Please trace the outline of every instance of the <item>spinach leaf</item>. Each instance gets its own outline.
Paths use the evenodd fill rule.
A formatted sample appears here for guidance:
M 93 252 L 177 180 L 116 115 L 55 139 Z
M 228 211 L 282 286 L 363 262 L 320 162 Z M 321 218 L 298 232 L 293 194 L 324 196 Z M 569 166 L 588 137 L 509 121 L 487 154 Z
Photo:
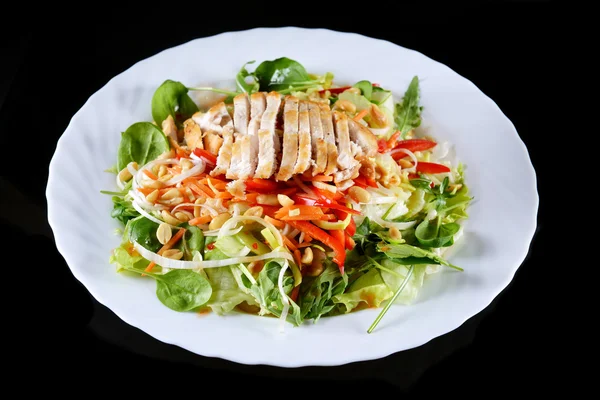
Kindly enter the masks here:
M 161 302 L 166 306 L 176 311 L 183 312 L 188 311 L 206 304 L 209 300 L 212 294 L 212 288 L 209 282 L 198 273 L 191 270 L 173 270 L 163 275 L 144 271 L 133 268 L 126 268 L 126 270 L 143 274 L 151 277 L 157 281 L 156 295 Z
M 304 67 L 296 61 L 286 57 L 282 57 L 271 61 L 264 61 L 257 67 L 253 74 L 257 78 L 261 91 L 268 91 L 273 90 L 278 91 L 287 89 L 291 86 L 298 86 L 312 83 L 308 73 Z
M 116 219 L 120 221 L 124 225 L 126 225 L 128 221 L 140 215 L 135 209 L 132 205 L 131 200 L 127 200 L 123 197 L 117 196 L 112 196 L 113 205 L 113 209 L 111 213 L 111 217 Z
M 460 268 L 451 264 L 443 258 L 435 253 L 429 250 L 407 244 L 389 244 L 382 242 L 378 244 L 378 250 L 390 258 L 394 259 L 395 262 L 402 263 L 402 259 L 411 258 L 411 264 L 424 263 L 444 265 L 462 271 L 462 268 Z M 416 262 L 419 259 L 429 260 L 426 262 Z
M 198 108 L 188 94 L 188 88 L 180 82 L 170 80 L 166 80 L 155 92 L 152 99 L 152 116 L 155 122 L 160 126 L 167 117 L 171 115 L 175 121 L 185 120 L 198 111 Z M 177 118 L 178 113 L 181 117 Z
M 419 80 L 416 75 L 412 80 L 407 90 L 404 95 L 402 103 L 397 103 L 395 107 L 395 115 L 394 117 L 396 125 L 396 129 L 401 132 L 401 137 L 404 138 L 406 134 L 412 129 L 421 125 L 421 115 L 422 107 L 418 105 L 420 100 L 419 85 Z
M 459 231 L 460 227 L 457 223 L 452 223 L 442 224 L 442 219 L 440 215 L 433 220 L 425 219 L 418 225 L 415 231 L 415 235 L 420 244 L 426 247 L 435 248 L 450 246 L 453 242 L 453 236 Z
M 373 87 L 370 81 L 364 80 L 358 82 L 352 86 L 361 90 L 361 94 L 368 100 L 371 101 L 372 99 Z
M 148 122 L 138 122 L 130 126 L 122 135 L 118 151 L 118 158 L 117 167 L 119 171 L 127 166 L 130 162 L 135 161 L 141 166 L 155 159 L 164 152 L 170 150 L 170 145 L 168 140 L 164 133 L 156 126 Z
M 177 243 L 178 244 L 174 247 L 182 251 L 184 260 L 192 260 L 194 252 L 198 251 L 201 255 L 204 250 L 205 242 L 205 238 L 203 233 L 201 229 L 196 226 L 190 226 L 187 222 L 180 225 L 179 226 L 186 229 L 186 231 L 182 239 Z
M 313 319 L 315 324 L 320 317 L 327 314 L 333 310 L 336 306 L 332 298 L 337 295 L 342 295 L 348 284 L 348 274 L 340 275 L 338 267 L 327 259 L 327 265 L 323 272 L 317 277 L 311 280 L 303 280 L 300 292 L 299 303 L 302 319 Z
M 257 92 L 259 89 L 259 82 L 255 79 L 254 74 L 249 73 L 246 68 L 247 65 L 256 62 L 254 61 L 250 61 L 244 64 L 236 76 L 236 85 L 239 91 L 251 94 Z M 246 78 L 250 76 L 253 80 L 253 83 L 247 83 Z
M 129 236 L 131 240 L 137 242 L 145 248 L 153 252 L 158 251 L 162 246 L 157 237 L 156 232 L 158 228 L 158 224 L 146 218 L 139 218 L 141 219 L 134 220 L 129 223 Z

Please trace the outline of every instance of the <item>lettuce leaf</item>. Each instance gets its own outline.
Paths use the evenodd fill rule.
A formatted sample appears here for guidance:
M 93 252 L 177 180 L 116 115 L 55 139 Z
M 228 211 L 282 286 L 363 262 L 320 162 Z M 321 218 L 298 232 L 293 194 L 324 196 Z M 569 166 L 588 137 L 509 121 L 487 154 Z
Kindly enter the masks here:
M 257 305 L 254 297 L 247 288 L 240 284 L 233 272 L 236 268 L 239 272 L 238 266 L 228 266 L 216 268 L 207 268 L 204 270 L 210 282 L 213 289 L 212 296 L 207 304 L 215 313 L 220 315 L 225 314 L 231 311 L 238 305 L 245 301 L 251 305 Z
M 338 305 L 340 311 L 347 313 L 358 307 L 359 305 L 369 307 L 380 307 L 384 301 L 392 297 L 394 293 L 383 279 L 378 269 L 372 268 L 353 282 L 345 293 L 333 297 L 333 301 Z
M 423 264 L 419 265 L 415 265 L 413 272 L 409 279 L 407 284 L 398 296 L 395 301 L 396 304 L 410 304 L 415 300 L 423 284 L 425 273 L 427 266 Z M 389 259 L 381 261 L 382 266 L 383 266 L 390 271 L 382 270 L 380 272 L 383 280 L 390 289 L 394 292 L 396 292 L 404 280 L 411 265 L 405 265 L 399 264 Z

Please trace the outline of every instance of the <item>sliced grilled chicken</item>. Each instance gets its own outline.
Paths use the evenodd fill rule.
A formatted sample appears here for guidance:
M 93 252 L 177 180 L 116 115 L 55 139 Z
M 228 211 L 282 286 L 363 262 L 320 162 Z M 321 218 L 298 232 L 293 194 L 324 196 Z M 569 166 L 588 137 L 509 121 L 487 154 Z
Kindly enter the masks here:
M 324 139 L 327 146 L 327 165 L 324 174 L 327 175 L 332 175 L 337 169 L 337 163 L 338 153 L 335 141 L 335 134 L 332 119 L 332 115 L 330 107 L 327 104 L 319 103 Z
M 205 149 L 212 154 L 217 155 L 223 143 L 223 137 L 212 131 L 208 131 L 203 137 L 203 144 Z M 226 128 L 232 128 L 230 125 Z
M 188 147 L 192 151 L 197 148 L 204 149 L 202 137 L 202 132 L 200 126 L 191 118 L 184 121 L 184 138 L 185 142 Z
M 166 136 L 172 138 L 176 142 L 178 141 L 177 134 L 177 128 L 174 120 L 173 118 L 170 114 L 162 123 L 162 130 Z
M 234 124 L 231 117 L 224 102 L 220 102 L 212 107 L 205 113 L 198 112 L 193 115 L 192 118 L 195 122 L 199 124 L 203 132 L 210 131 L 214 131 L 218 133 L 221 133 L 224 126 L 230 125 Z
M 234 108 L 233 122 L 235 130 L 243 135 L 247 134 L 248 125 L 250 121 L 250 103 L 246 93 L 235 96 L 233 100 Z
M 258 128 L 266 106 L 264 93 L 260 92 L 251 95 L 250 104 L 250 119 L 244 134 L 241 130 L 235 133 L 232 159 L 226 177 L 230 179 L 245 179 L 253 175 L 257 165 L 258 149 Z M 246 106 L 242 102 L 242 107 Z M 236 115 L 235 109 L 233 114 Z
M 281 95 L 276 92 L 271 92 L 266 97 L 266 109 L 262 116 L 260 128 L 258 132 L 259 145 L 258 164 L 254 177 L 258 178 L 267 179 L 273 175 L 277 167 L 277 155 L 280 149 L 280 141 L 279 137 L 275 131 L 275 127 L 277 118 L 281 104 Z
M 309 116 L 308 101 L 300 101 L 298 117 L 299 127 L 298 142 L 298 156 L 294 170 L 294 174 L 303 174 L 310 166 L 312 149 L 311 148 L 310 117 Z
M 284 104 L 284 130 L 282 156 L 281 164 L 277 175 L 276 176 L 276 180 L 281 181 L 286 181 L 290 179 L 293 173 L 297 158 L 298 148 L 298 108 L 298 98 L 291 96 L 286 96 Z
M 334 182 L 338 182 L 358 176 L 358 172 L 360 168 L 360 163 L 354 159 L 355 152 L 350 142 L 348 118 L 344 112 L 334 111 L 333 114 L 333 120 L 335 124 L 335 130 L 338 147 L 338 157 L 337 161 L 338 167 L 338 172 L 334 173 Z
M 312 137 L 311 143 L 312 147 L 312 157 L 313 171 L 312 169 L 313 176 L 325 171 L 327 164 L 327 144 L 324 138 L 323 129 L 320 112 L 320 108 L 318 104 L 310 101 L 309 106 L 310 129 Z
M 349 118 L 348 123 L 350 140 L 355 143 L 361 148 L 364 155 L 368 157 L 373 157 L 377 152 L 377 140 L 375 136 L 368 128 L 353 120 Z
M 219 150 L 217 160 L 217 164 L 215 168 L 210 172 L 210 175 L 215 176 L 219 175 L 226 174 L 227 170 L 229 169 L 232 155 L 233 139 L 233 126 L 225 126 L 222 132 L 223 142 Z

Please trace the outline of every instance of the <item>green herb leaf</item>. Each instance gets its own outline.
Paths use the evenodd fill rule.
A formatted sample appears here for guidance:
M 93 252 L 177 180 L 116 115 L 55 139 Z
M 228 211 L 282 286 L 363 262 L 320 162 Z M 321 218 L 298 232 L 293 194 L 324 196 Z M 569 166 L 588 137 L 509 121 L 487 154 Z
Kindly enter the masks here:
M 301 86 L 313 83 L 304 67 L 296 61 L 286 57 L 282 57 L 275 60 L 262 62 L 255 70 L 254 75 L 259 82 L 260 90 L 265 91 L 288 89 L 291 86 Z
M 118 196 L 112 196 L 113 205 L 113 209 L 111 213 L 111 217 L 116 219 L 120 221 L 124 225 L 126 225 L 128 221 L 141 215 L 135 209 L 132 205 L 131 200 L 127 200 L 122 197 Z
M 406 286 L 414 270 L 414 266 L 411 266 L 404 280 L 400 286 L 396 291 L 391 299 L 385 306 L 379 314 L 375 320 L 369 328 L 367 332 L 372 334 L 372 332 L 387 312 L 396 299 Z
M 246 63 L 242 67 L 236 76 L 236 85 L 239 91 L 251 94 L 257 92 L 260 86 L 258 82 L 254 76 L 254 74 L 249 73 L 246 68 L 247 64 L 252 64 L 256 61 L 253 60 Z M 253 83 L 247 83 L 246 80 L 247 77 L 252 77 Z
M 166 80 L 155 92 L 152 99 L 152 116 L 155 122 L 160 126 L 170 114 L 176 122 L 187 119 L 197 112 L 198 108 L 188 94 L 188 88 L 180 82 L 170 80 Z M 177 118 L 178 113 L 182 118 Z
M 462 271 L 462 268 L 460 268 L 451 264 L 443 258 L 435 253 L 429 250 L 407 244 L 398 244 L 378 243 L 378 251 L 385 253 L 389 257 L 402 264 L 402 259 L 411 257 L 411 263 L 419 263 L 440 264 Z M 419 261 L 414 259 L 420 259 L 420 263 Z M 426 260 L 429 261 L 422 262 Z
M 433 248 L 445 247 L 451 245 L 453 242 L 453 237 L 459 230 L 461 226 L 455 223 L 442 224 L 441 215 L 432 220 L 425 219 L 418 225 L 415 231 L 415 235 L 420 244 L 426 247 Z
M 403 139 L 410 130 L 420 126 L 421 122 L 421 115 L 422 107 L 418 105 L 420 100 L 419 85 L 419 80 L 416 75 L 412 80 L 407 90 L 404 95 L 402 103 L 397 103 L 395 107 L 395 116 L 396 130 L 401 131 L 401 136 Z
M 313 319 L 315 324 L 320 317 L 328 314 L 336 307 L 332 297 L 343 294 L 348 284 L 348 274 L 340 275 L 339 268 L 329 260 L 325 260 L 326 267 L 320 275 L 312 279 L 305 278 L 301 287 L 299 299 L 299 303 L 302 318 L 307 319 Z
M 132 242 L 136 242 L 148 250 L 155 252 L 159 250 L 162 246 L 157 237 L 156 232 L 159 225 L 152 221 L 144 217 L 130 222 L 128 226 L 129 237 Z
M 153 160 L 166 151 L 170 150 L 170 145 L 166 136 L 158 127 L 148 122 L 138 122 L 130 126 L 122 135 L 118 151 L 118 170 L 122 170 L 131 162 L 135 161 L 141 166 Z
M 163 304 L 171 309 L 180 312 L 190 311 L 207 303 L 211 297 L 212 293 L 212 288 L 209 282 L 198 273 L 191 270 L 173 270 L 165 274 L 158 274 L 132 268 L 125 268 L 129 271 L 135 272 L 149 276 L 157 281 L 156 295 Z

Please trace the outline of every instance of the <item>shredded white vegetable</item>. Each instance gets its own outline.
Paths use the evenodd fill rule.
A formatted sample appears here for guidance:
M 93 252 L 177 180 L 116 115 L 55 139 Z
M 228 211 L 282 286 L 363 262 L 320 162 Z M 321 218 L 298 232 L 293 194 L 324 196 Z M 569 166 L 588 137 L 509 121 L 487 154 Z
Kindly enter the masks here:
M 215 230 L 211 230 L 203 231 L 204 236 L 218 236 L 222 229 L 217 229 Z M 224 236 L 231 236 L 237 234 L 245 227 L 241 226 L 240 227 L 233 229 L 229 230 Z
M 189 206 L 200 207 L 208 210 L 213 216 L 217 216 L 219 214 L 217 210 L 214 208 L 210 206 L 204 204 L 186 203 L 181 203 L 172 209 L 172 213 L 176 211 L 179 208 L 185 206 Z
M 412 167 L 408 168 L 403 168 L 403 170 L 410 172 L 414 172 L 416 171 L 416 167 L 418 163 L 418 159 L 417 158 L 413 152 L 409 150 L 401 148 L 397 149 L 394 149 L 387 154 L 391 155 L 402 152 L 403 153 L 407 154 L 412 160 L 414 165 Z
M 164 257 L 148 250 L 138 243 L 134 241 L 133 243 L 134 247 L 139 254 L 146 259 L 154 262 L 162 267 L 174 269 L 214 268 L 231 265 L 276 258 L 282 258 L 290 261 L 294 261 L 292 255 L 286 252 L 280 251 L 274 251 L 260 255 L 254 256 L 247 256 L 235 257 L 219 260 L 197 261 L 190 261 L 176 260 Z
M 227 231 L 229 230 L 239 222 L 247 221 L 251 221 L 256 222 L 262 225 L 270 230 L 276 238 L 278 246 L 283 246 L 283 239 L 280 232 L 274 225 L 262 218 L 251 216 L 237 216 L 229 219 L 225 223 L 221 228 L 221 232 L 218 234 L 218 238 L 220 238 L 227 235 Z
M 165 186 L 170 186 L 178 183 L 189 177 L 193 176 L 198 175 L 204 172 L 206 166 L 205 162 L 201 160 L 198 164 L 186 171 L 179 174 L 165 182 Z
M 153 216 L 147 212 L 134 200 L 132 203 L 133 207 L 142 215 L 146 218 L 158 224 L 165 223 L 167 223 Z M 168 224 L 169 225 L 173 227 L 175 227 L 174 225 Z
M 284 263 L 279 274 L 278 279 L 278 288 L 281 295 L 283 307 L 280 318 L 280 325 L 279 329 L 282 334 L 285 329 L 285 324 L 289 309 L 289 300 L 287 295 L 284 290 L 283 285 L 283 278 L 286 271 L 289 266 L 288 260 L 284 260 Z

